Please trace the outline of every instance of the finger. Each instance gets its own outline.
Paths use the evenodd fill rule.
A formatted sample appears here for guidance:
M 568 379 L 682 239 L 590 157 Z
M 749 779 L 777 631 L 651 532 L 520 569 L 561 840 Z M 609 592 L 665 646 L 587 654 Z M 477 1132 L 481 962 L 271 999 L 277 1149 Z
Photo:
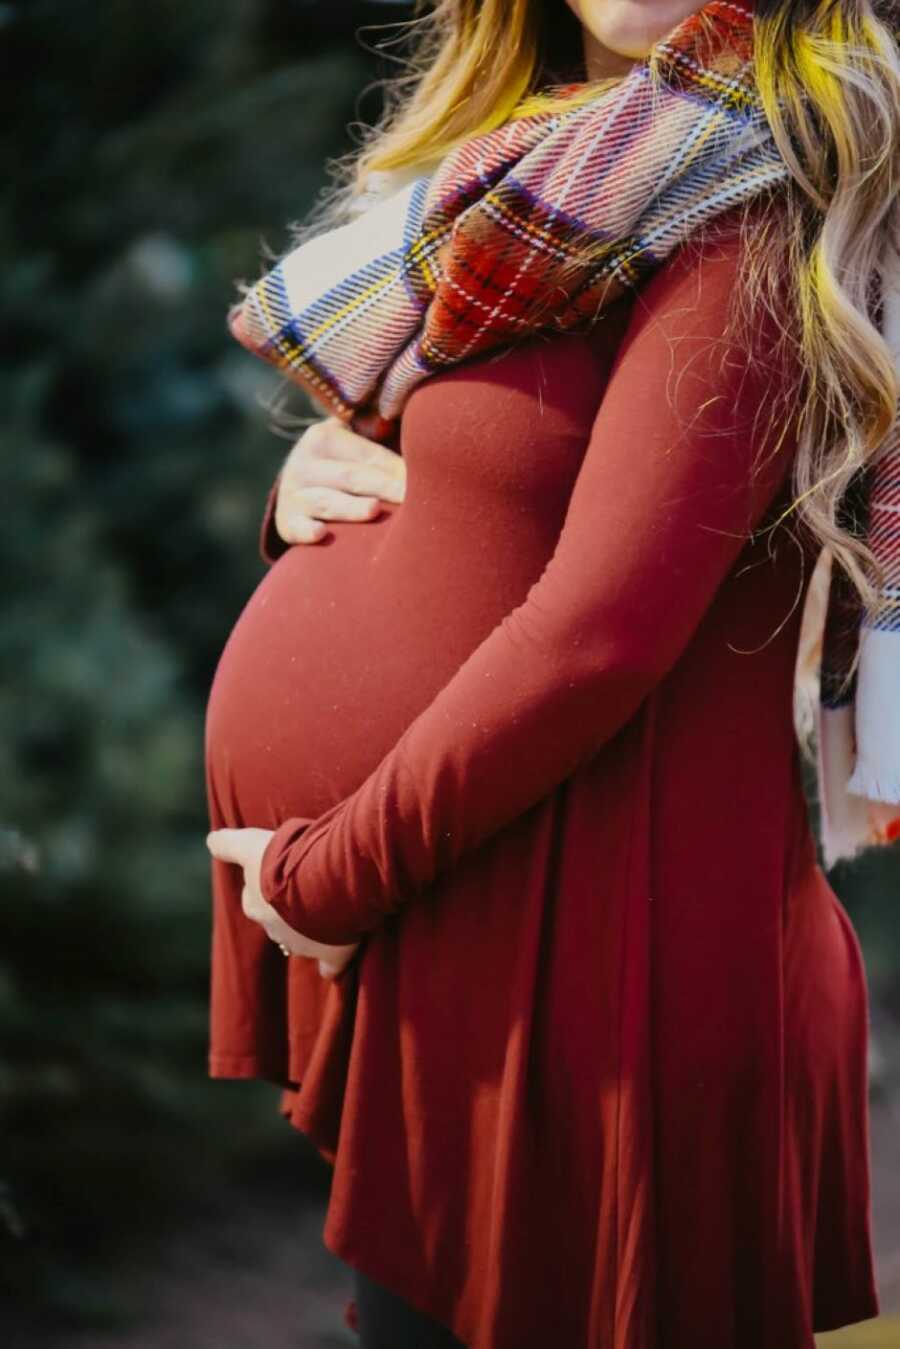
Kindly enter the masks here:
M 346 960 L 339 963 L 330 962 L 323 960 L 318 960 L 318 971 L 324 978 L 333 979 L 342 974 L 350 963 L 350 960 Z
M 212 831 L 206 836 L 206 845 L 212 855 L 222 861 L 231 862 L 243 865 L 247 852 L 247 843 L 243 836 L 244 830 L 224 828 Z
M 245 884 L 241 893 L 241 905 L 243 913 L 246 917 L 262 926 L 270 938 L 274 939 L 268 920 L 268 916 L 261 906 L 259 899 L 253 889 Z
M 402 456 L 397 452 L 356 432 L 337 419 L 328 419 L 322 426 L 319 434 L 309 448 L 312 456 L 338 460 L 346 460 L 375 467 L 390 478 L 402 476 L 405 465 Z
M 321 957 L 318 961 L 319 972 L 325 977 L 333 977 L 341 973 L 354 960 L 360 943 L 356 943 L 352 946 L 347 948 L 335 948 L 336 951 L 342 949 L 344 954 L 333 954 L 329 956 Z
M 286 524 L 290 529 L 293 520 L 316 517 L 321 520 L 367 519 L 381 512 L 382 504 L 376 493 L 368 495 L 361 494 L 357 495 L 337 488 L 321 485 L 311 485 L 293 490 L 285 496 L 283 508 Z
M 357 495 L 381 497 L 387 500 L 402 501 L 405 490 L 405 471 L 391 472 L 378 465 L 316 455 L 307 457 L 299 462 L 290 476 L 289 485 L 291 490 L 330 488 Z
M 286 498 L 282 498 L 276 508 L 275 519 L 276 532 L 285 543 L 316 543 L 330 532 L 325 525 L 304 512 L 291 508 Z

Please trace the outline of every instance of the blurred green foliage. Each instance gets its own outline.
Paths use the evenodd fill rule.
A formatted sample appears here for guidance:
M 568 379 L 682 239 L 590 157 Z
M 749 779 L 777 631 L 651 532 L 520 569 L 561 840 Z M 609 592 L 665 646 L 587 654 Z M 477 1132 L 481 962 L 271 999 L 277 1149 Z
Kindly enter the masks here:
M 5 507 L 0 549 L 5 608 L 0 633 L 0 863 L 4 907 L 0 978 L 0 1300 L 36 1300 L 65 1317 L 108 1305 L 108 1262 L 133 1237 L 203 1198 L 224 1166 L 277 1129 L 274 1088 L 210 1082 L 206 1076 L 210 871 L 203 764 L 203 712 L 215 664 L 230 627 L 264 570 L 255 545 L 265 493 L 288 446 L 270 433 L 262 404 L 279 379 L 229 338 L 224 320 L 238 281 L 259 275 L 263 247 L 281 248 L 325 181 L 326 158 L 350 147 L 347 126 L 361 115 L 360 93 L 379 71 L 353 29 L 391 16 L 371 8 L 226 0 L 159 0 L 148 6 L 113 0 L 42 0 L 0 7 L 4 113 L 0 138 L 8 175 L 0 219 L 2 324 L 0 490 Z
M 263 571 L 256 538 L 265 494 L 287 446 L 269 431 L 261 404 L 278 377 L 232 342 L 224 323 L 238 280 L 258 276 L 262 246 L 283 247 L 288 221 L 302 218 L 325 180 L 326 158 L 349 147 L 348 125 L 377 115 L 376 60 L 352 34 L 360 26 L 403 16 L 387 7 L 261 0 L 35 1 L 0 5 L 4 73 L 0 141 L 8 168 L 0 218 L 2 328 L 0 486 L 5 508 L 0 550 L 5 610 L 0 631 L 0 855 L 4 936 L 0 953 L 0 1297 L 45 1307 L 73 1320 L 109 1306 L 109 1260 L 137 1236 L 202 1201 L 224 1168 L 275 1130 L 273 1089 L 209 1082 L 206 1077 L 209 901 L 202 721 L 213 670 L 229 630 Z M 900 1020 L 897 850 L 834 876 L 864 936 L 877 1005 Z

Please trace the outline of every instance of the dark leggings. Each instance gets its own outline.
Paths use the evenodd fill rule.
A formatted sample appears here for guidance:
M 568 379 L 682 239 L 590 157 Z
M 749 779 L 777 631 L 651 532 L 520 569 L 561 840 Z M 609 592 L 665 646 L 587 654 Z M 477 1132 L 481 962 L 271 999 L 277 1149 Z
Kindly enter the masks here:
M 445 1326 L 422 1313 L 404 1300 L 354 1268 L 354 1295 L 357 1307 L 360 1349 L 465 1349 L 464 1345 Z

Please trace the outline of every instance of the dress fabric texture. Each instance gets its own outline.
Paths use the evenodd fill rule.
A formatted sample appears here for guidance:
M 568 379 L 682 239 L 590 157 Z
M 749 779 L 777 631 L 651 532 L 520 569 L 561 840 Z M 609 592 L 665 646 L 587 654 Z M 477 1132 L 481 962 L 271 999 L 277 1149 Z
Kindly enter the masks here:
M 790 518 L 765 531 L 790 502 L 791 424 L 765 416 L 784 381 L 767 317 L 750 361 L 730 349 L 724 321 L 741 254 L 738 233 L 726 229 L 683 246 L 585 335 L 539 337 L 426 379 L 408 399 L 396 444 L 407 464 L 406 499 L 369 523 L 335 522 L 325 543 L 286 547 L 273 530 L 274 484 L 262 523 L 261 552 L 269 567 L 227 639 L 211 688 L 205 730 L 210 825 L 274 829 L 262 863 L 262 893 L 297 930 L 324 942 L 362 941 L 355 959 L 335 981 L 321 978 L 314 960 L 284 955 L 241 907 L 242 869 L 214 859 L 209 1075 L 278 1083 L 280 1111 L 334 1167 L 323 1241 L 332 1252 L 443 1324 L 473 1349 L 813 1349 L 813 1333 L 878 1315 L 870 1225 L 866 976 L 855 930 L 816 859 L 791 709 L 799 627 L 815 550 Z

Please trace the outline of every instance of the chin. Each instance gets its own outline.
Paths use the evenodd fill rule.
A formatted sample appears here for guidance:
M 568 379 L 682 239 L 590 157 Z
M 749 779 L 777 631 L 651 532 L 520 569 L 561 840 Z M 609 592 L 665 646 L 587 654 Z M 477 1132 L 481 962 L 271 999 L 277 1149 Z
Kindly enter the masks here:
M 655 0 L 565 0 L 590 35 L 609 51 L 631 60 L 639 60 L 646 56 L 659 36 L 680 21 L 690 9 L 669 0 L 665 4 Z M 671 14 L 671 23 L 666 22 Z

